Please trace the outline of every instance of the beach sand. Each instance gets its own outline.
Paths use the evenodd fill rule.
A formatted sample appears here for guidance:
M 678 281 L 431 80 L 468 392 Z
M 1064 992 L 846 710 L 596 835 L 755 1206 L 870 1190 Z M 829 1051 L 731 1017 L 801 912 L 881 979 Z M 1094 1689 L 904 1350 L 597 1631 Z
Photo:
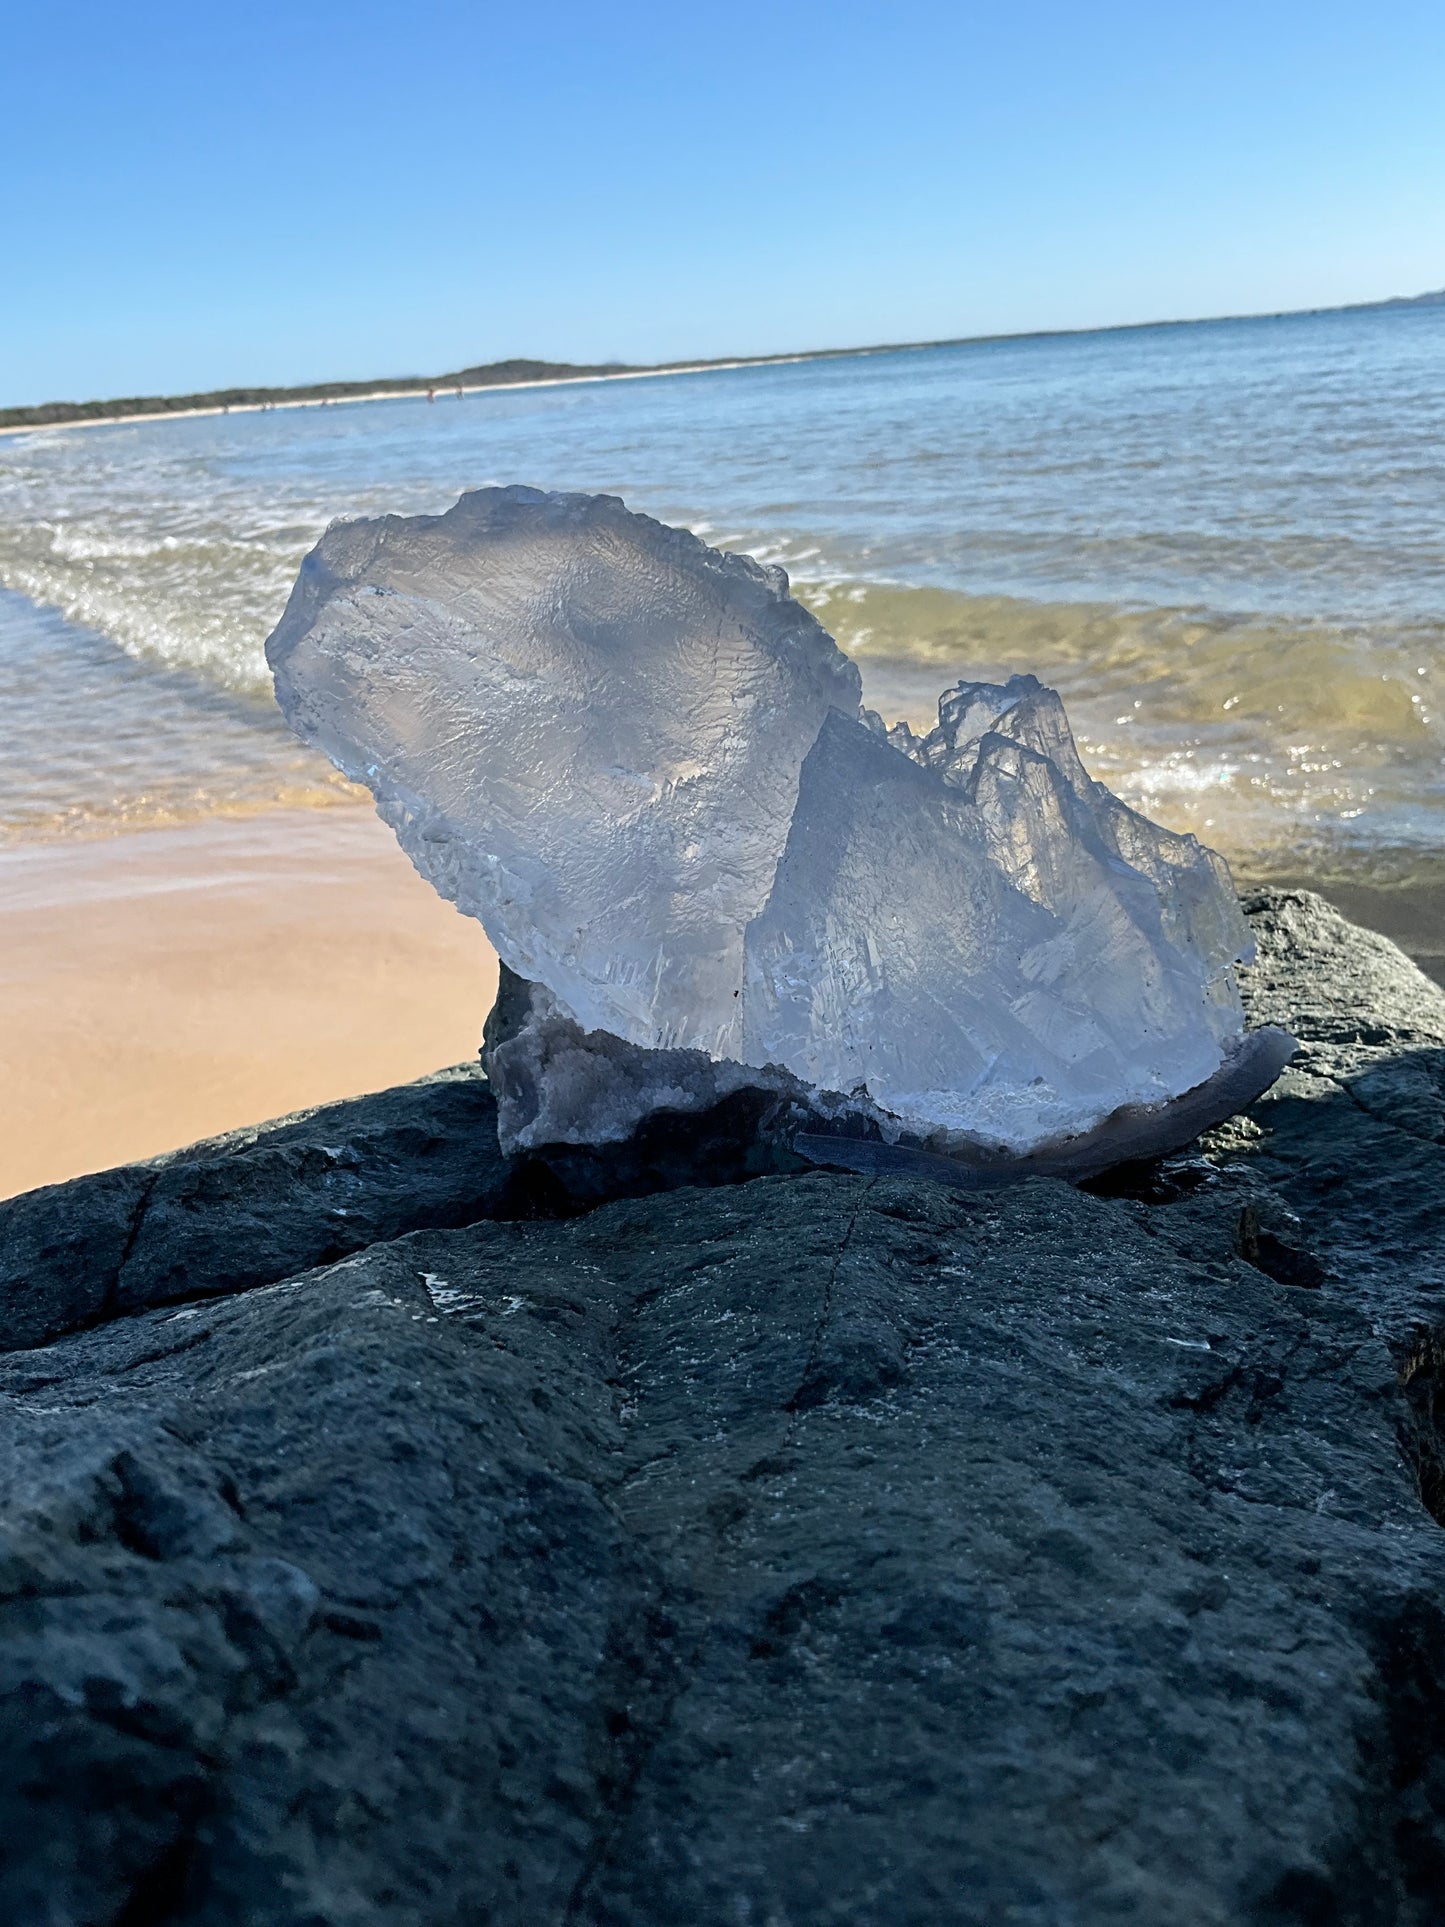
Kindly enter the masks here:
M 366 808 L 282 811 L 88 840 L 0 848 L 0 1196 L 157 1153 L 310 1105 L 371 1091 L 474 1057 L 496 984 L 496 958 L 478 925 L 454 912 L 417 876 L 383 825 Z M 1445 903 L 1418 893 L 1325 887 L 1344 913 L 1391 936 L 1445 983 Z M 1310 888 L 1308 877 L 1270 880 Z
M 477 923 L 458 915 L 417 876 L 385 827 L 364 808 L 281 812 L 111 838 L 0 848 L 0 1196 L 181 1146 L 195 1139 L 331 1099 L 374 1090 L 474 1056 L 496 983 L 496 959 Z

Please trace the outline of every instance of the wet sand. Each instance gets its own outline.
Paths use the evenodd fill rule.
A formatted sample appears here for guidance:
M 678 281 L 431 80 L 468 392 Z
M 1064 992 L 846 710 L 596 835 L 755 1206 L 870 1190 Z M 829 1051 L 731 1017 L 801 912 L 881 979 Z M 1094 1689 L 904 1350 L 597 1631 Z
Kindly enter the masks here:
M 0 848 L 0 1196 L 184 1145 L 195 1139 L 335 1098 L 374 1090 L 474 1056 L 495 988 L 497 962 L 479 927 L 444 904 L 413 871 L 388 832 L 369 811 L 283 811 L 96 840 Z

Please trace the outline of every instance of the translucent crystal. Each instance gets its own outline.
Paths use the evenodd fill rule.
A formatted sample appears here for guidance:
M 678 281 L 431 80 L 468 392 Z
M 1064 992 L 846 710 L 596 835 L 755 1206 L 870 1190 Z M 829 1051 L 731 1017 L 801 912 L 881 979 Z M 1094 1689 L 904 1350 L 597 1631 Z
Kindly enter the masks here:
M 1028 676 L 946 692 L 937 729 L 922 739 L 860 710 L 858 672 L 788 592 L 785 576 L 625 510 L 619 500 L 505 488 L 466 495 L 446 516 L 335 525 L 308 559 L 268 651 L 281 704 L 296 731 L 365 784 L 422 874 L 485 927 L 508 969 L 533 988 L 489 1046 L 510 1144 L 624 1137 L 649 1109 L 698 1110 L 752 1081 L 816 1096 L 818 1115 L 834 1120 L 851 1103 L 875 1133 L 944 1151 L 1025 1154 L 1088 1134 L 1122 1107 L 1161 1107 L 1214 1078 L 1238 1047 L 1243 1022 L 1231 967 L 1249 942 L 1223 863 L 1195 841 L 1153 826 L 1086 775 L 1057 695 Z
M 848 1091 L 859 1085 L 914 1132 L 1023 1150 L 1087 1130 L 1121 1104 L 1155 1104 L 1211 1077 L 1243 1022 L 1228 961 L 1249 942 L 1232 891 L 1224 905 L 1214 869 L 1202 866 L 1210 900 L 1196 902 L 1202 868 L 1156 859 L 1154 869 L 1183 879 L 1171 892 L 1119 856 L 1106 808 L 1068 780 L 1067 764 L 991 729 L 967 743 L 941 779 L 920 746 L 914 758 L 835 711 L 804 764 L 792 829 L 767 907 L 747 932 L 745 1059 L 787 1064 L 823 1088 Z M 1175 940 L 1165 923 L 1232 930 L 1228 952 Z
M 798 772 L 831 706 L 858 713 L 859 674 L 810 614 L 788 596 L 786 576 L 626 510 L 616 497 L 551 494 L 515 487 L 468 493 L 444 516 L 334 524 L 308 558 L 267 650 L 282 708 L 295 730 L 371 791 L 412 861 L 442 895 L 482 922 L 503 961 L 522 977 L 543 983 L 577 1023 L 652 1047 L 686 1047 L 734 1057 L 745 926 L 765 903 L 796 799 Z

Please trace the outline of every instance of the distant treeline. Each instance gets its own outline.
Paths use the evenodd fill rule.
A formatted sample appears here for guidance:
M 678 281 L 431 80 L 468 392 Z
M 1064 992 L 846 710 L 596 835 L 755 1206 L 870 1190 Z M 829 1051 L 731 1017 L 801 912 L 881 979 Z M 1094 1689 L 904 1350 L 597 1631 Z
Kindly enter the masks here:
M 130 397 L 80 402 L 52 402 L 34 406 L 0 409 L 0 429 L 161 414 L 314 401 L 353 400 L 388 393 L 418 393 L 543 380 L 594 377 L 634 372 L 624 364 L 576 365 L 513 358 L 435 376 L 414 376 L 358 381 L 333 381 L 289 387 L 227 389 L 183 395 Z

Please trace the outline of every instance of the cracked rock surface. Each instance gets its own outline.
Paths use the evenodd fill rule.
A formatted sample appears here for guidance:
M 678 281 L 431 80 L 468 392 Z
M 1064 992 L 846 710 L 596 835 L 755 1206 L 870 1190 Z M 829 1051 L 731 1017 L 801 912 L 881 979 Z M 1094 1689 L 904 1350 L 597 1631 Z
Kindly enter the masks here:
M 0 1453 L 0 1920 L 49 1926 L 426 1927 L 582 1922 L 601 1927 L 1173 1923 L 1436 1923 L 1445 1889 L 1445 997 L 1394 949 L 1303 894 L 1250 903 L 1261 955 L 1245 986 L 1254 1021 L 1287 1023 L 1304 1048 L 1273 1094 L 1187 1155 L 1076 1190 L 1054 1180 L 968 1195 L 920 1181 L 809 1174 L 618 1201 L 562 1222 L 510 1217 L 481 1080 L 460 1074 L 0 1206 Z

